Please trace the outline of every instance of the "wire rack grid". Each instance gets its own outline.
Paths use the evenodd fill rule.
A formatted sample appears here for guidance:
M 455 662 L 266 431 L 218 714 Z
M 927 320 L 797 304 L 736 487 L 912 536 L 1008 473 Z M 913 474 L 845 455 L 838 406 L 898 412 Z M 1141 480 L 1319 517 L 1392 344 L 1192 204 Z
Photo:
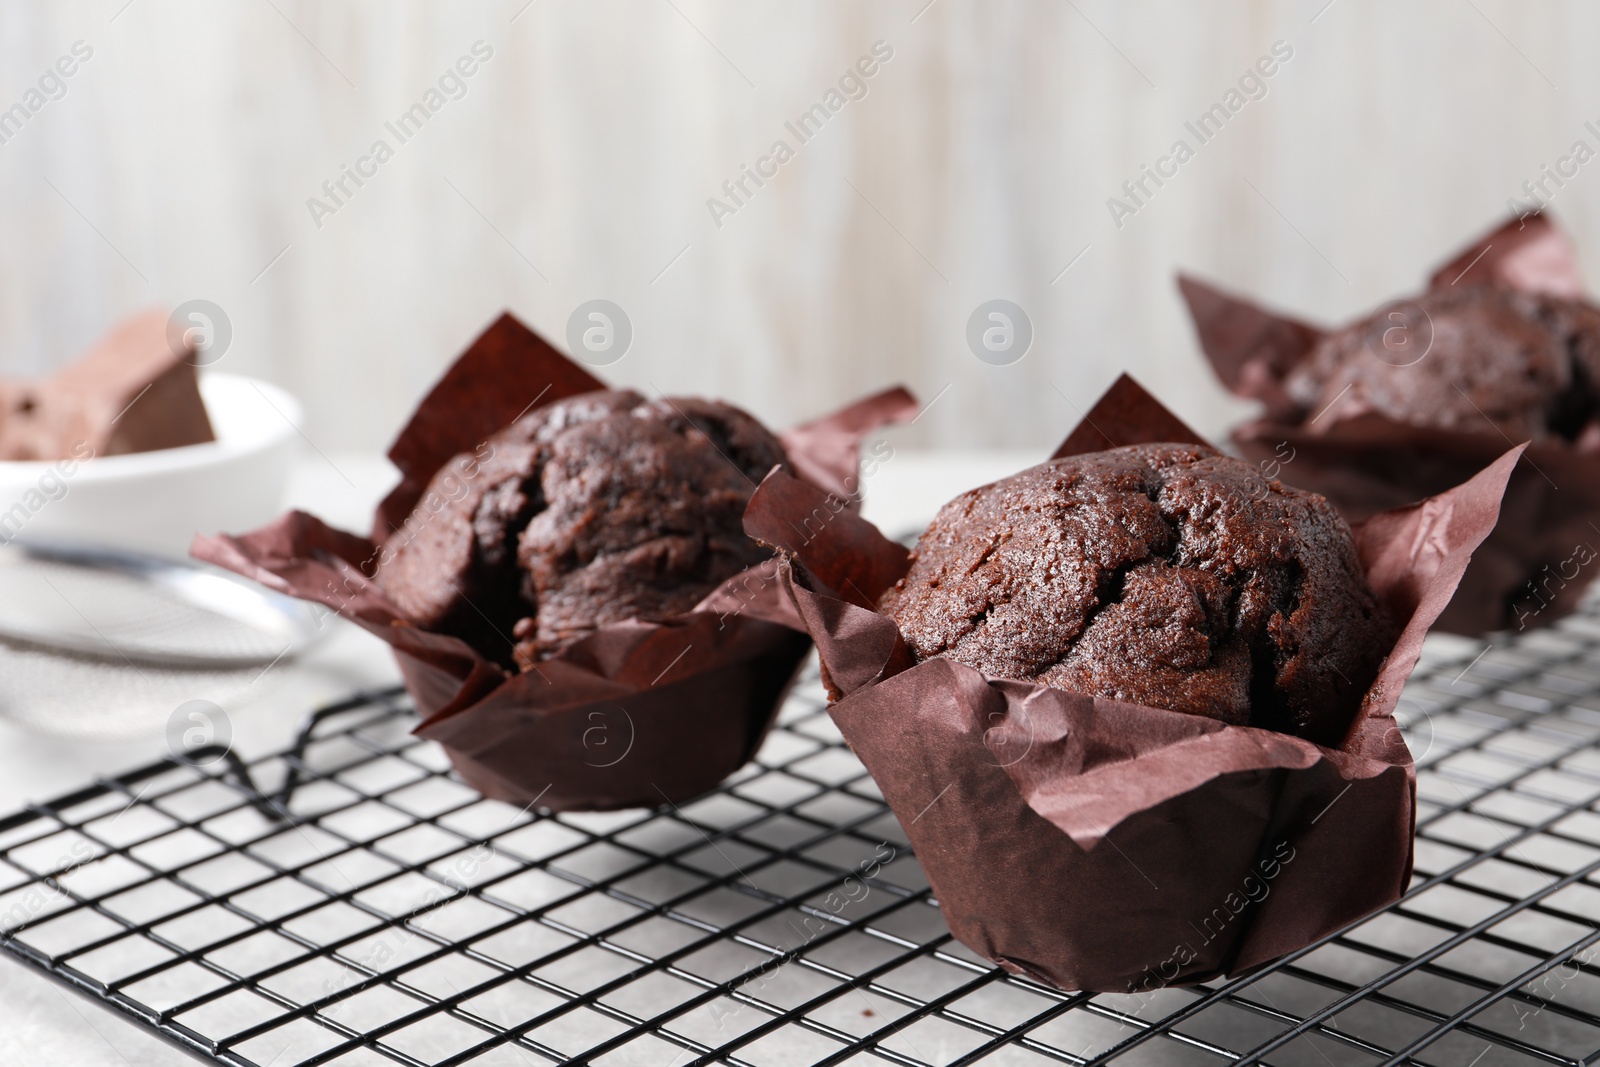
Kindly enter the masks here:
M 1127 997 L 1064 992 L 1001 971 L 951 939 L 896 820 L 831 723 L 814 676 L 800 685 L 756 759 L 712 794 L 680 807 L 598 814 L 555 814 L 487 801 L 452 777 L 440 749 L 408 735 L 415 716 L 401 692 L 362 695 L 311 716 L 293 748 L 248 764 L 209 749 L 142 768 L 0 819 L 0 949 L 200 1058 L 230 1065 L 587 1063 L 647 1067 L 715 1063 L 759 1067 L 868 1061 L 934 1067 L 974 1062 L 1145 1065 L 1576 1065 L 1600 1062 L 1600 613 L 1589 611 L 1468 658 L 1427 653 L 1399 709 L 1420 768 L 1417 876 L 1403 901 L 1247 978 Z

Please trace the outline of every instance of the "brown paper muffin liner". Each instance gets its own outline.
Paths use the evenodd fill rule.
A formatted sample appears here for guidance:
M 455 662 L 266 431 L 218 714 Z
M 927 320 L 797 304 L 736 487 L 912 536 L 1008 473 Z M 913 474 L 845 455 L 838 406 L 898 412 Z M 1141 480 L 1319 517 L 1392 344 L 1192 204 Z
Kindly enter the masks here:
M 1482 434 L 1410 425 L 1375 413 L 1306 415 L 1284 393 L 1283 380 L 1310 352 L 1326 331 L 1180 274 L 1179 285 L 1189 307 L 1203 351 L 1221 382 L 1235 394 L 1263 402 L 1265 416 L 1237 427 L 1230 437 L 1238 452 L 1286 482 L 1325 495 L 1351 523 L 1457 486 L 1496 460 L 1512 442 L 1486 422 Z M 1474 556 L 1454 598 L 1435 624 L 1441 629 L 1471 636 L 1544 625 L 1572 611 L 1599 568 L 1587 566 L 1600 549 L 1600 435 L 1589 434 L 1572 443 L 1562 440 L 1531 443 L 1511 476 L 1498 524 Z M 1543 215 L 1511 221 L 1466 248 L 1429 279 L 1430 290 L 1455 285 L 1489 284 L 1579 298 L 1583 287 L 1570 241 Z
M 943 657 L 916 664 L 894 622 L 871 606 L 908 569 L 907 551 L 855 514 L 831 509 L 823 495 L 778 470 L 769 475 L 746 509 L 746 532 L 785 551 L 783 581 L 818 648 L 837 726 L 871 773 L 909 838 L 954 936 L 1008 969 L 1069 989 L 1127 993 L 1245 973 L 1393 902 L 1409 884 L 1415 812 L 1415 768 L 1392 714 L 1430 624 L 1447 603 L 1473 551 L 1493 527 L 1507 478 L 1521 451 L 1515 447 L 1463 485 L 1417 504 L 1375 516 L 1354 529 L 1357 551 L 1373 589 L 1404 626 L 1341 745 L 1326 748 L 1285 734 L 994 677 Z M 1125 375 L 1057 451 L 1057 457 L 1133 443 L 1201 440 Z
M 632 621 L 606 626 L 525 672 L 512 674 L 455 637 L 429 632 L 405 617 L 371 578 L 386 540 L 401 533 L 435 473 L 455 456 L 472 450 L 527 410 L 573 395 L 608 387 L 506 313 L 471 345 L 425 398 L 389 452 L 403 479 L 377 509 L 371 538 L 340 531 L 303 512 L 291 512 L 253 533 L 196 537 L 191 553 L 286 594 L 327 606 L 390 644 L 422 720 L 413 733 L 443 745 L 460 777 L 490 798 L 559 810 L 596 810 L 683 802 L 708 790 L 743 764 L 757 749 L 810 644 L 770 561 L 729 578 L 690 612 L 658 622 Z M 858 504 L 858 444 L 873 428 L 908 417 L 917 406 L 909 393 L 896 387 L 779 435 L 802 483 L 845 510 Z

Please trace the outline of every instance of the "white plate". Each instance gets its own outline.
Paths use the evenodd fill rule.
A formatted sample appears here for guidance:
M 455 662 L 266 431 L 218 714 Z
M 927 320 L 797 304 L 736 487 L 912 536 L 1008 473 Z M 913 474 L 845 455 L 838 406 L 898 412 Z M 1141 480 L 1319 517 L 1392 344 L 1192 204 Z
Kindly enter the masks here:
M 64 474 L 59 464 L 39 462 L 0 462 L 0 543 L 10 540 L 121 548 L 183 559 L 195 533 L 246 532 L 274 518 L 282 507 L 302 411 L 297 401 L 282 389 L 265 382 L 234 375 L 204 373 L 199 385 L 217 441 L 149 452 L 91 458 Z

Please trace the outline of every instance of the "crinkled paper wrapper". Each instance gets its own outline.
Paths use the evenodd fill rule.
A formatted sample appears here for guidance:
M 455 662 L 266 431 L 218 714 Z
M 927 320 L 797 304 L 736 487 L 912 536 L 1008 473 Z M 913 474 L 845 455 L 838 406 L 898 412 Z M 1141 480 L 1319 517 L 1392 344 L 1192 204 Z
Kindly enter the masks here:
M 490 798 L 559 810 L 596 810 L 683 802 L 710 789 L 754 755 L 810 643 L 769 562 L 730 578 L 687 614 L 659 622 L 630 621 L 605 627 L 525 672 L 513 675 L 457 638 L 424 630 L 403 616 L 369 575 L 386 538 L 413 512 L 435 472 L 458 453 L 472 450 L 528 409 L 606 386 L 507 314 L 481 335 L 426 397 L 388 454 L 403 475 L 400 485 L 379 505 L 371 538 L 332 529 L 311 515 L 295 511 L 248 535 L 197 537 L 191 553 L 286 594 L 326 605 L 390 644 L 422 719 L 414 733 L 442 744 L 461 778 Z M 916 407 L 908 392 L 894 388 L 780 435 L 795 472 L 836 501 L 854 498 L 860 439 L 873 428 L 908 416 Z
M 1473 551 L 1494 525 L 1504 485 L 1519 452 L 1514 448 L 1465 484 L 1412 506 L 1375 516 L 1354 530 L 1359 554 L 1372 587 L 1405 626 L 1343 743 L 1332 749 L 1280 733 L 994 677 L 942 657 L 915 664 L 893 620 L 871 609 L 877 595 L 905 574 L 908 553 L 855 514 L 833 510 L 821 494 L 778 471 L 768 476 L 746 511 L 747 532 L 786 551 L 784 581 L 818 648 L 839 729 L 868 768 L 910 839 L 954 936 L 1008 969 L 1069 989 L 1129 993 L 1248 972 L 1398 899 L 1410 880 L 1415 810 L 1415 770 L 1392 713 L 1430 624 L 1446 604 Z M 1060 456 L 1139 442 L 1199 440 L 1183 424 L 1124 376 L 1056 453 Z
M 1441 492 L 1484 469 L 1505 451 L 1509 441 L 1486 423 L 1482 433 L 1459 432 L 1405 424 L 1370 411 L 1306 419 L 1284 392 L 1283 381 L 1324 335 L 1324 331 L 1185 276 L 1178 281 L 1191 311 L 1202 347 L 1217 376 L 1233 393 L 1265 403 L 1266 416 L 1237 427 L 1231 438 L 1238 451 L 1287 482 L 1326 495 L 1351 522 Z M 1572 443 L 1562 440 L 1532 443 L 1510 478 L 1499 524 L 1476 554 L 1437 627 L 1467 636 L 1544 625 L 1574 609 L 1598 568 L 1585 566 L 1600 545 L 1600 435 Z M 1583 286 L 1569 241 L 1543 215 L 1510 222 L 1467 248 L 1432 276 L 1428 288 L 1491 284 L 1581 298 Z

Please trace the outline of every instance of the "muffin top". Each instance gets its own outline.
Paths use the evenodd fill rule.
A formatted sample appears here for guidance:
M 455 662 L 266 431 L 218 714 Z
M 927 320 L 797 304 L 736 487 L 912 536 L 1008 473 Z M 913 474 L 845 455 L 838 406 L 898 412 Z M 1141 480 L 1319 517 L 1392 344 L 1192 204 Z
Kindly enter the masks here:
M 770 554 L 742 532 L 742 513 L 757 483 L 786 456 L 776 437 L 750 416 L 728 405 L 696 398 L 647 399 L 629 390 L 584 393 L 535 410 L 490 438 L 476 453 L 461 453 L 436 473 L 411 516 L 387 541 L 376 580 L 403 612 L 424 627 L 460 637 L 490 659 L 525 668 L 606 625 L 629 619 L 657 620 L 689 610 L 721 582 Z
M 919 660 L 944 655 L 994 676 L 1040 682 L 1058 688 L 1293 733 L 1327 745 L 1339 742 L 1398 633 L 1395 625 L 1366 582 L 1348 526 L 1322 497 L 1267 480 L 1255 467 L 1198 445 L 1148 444 L 1054 460 L 955 498 L 941 510 L 914 550 L 909 571 L 880 601 Z
M 1432 289 L 1411 301 L 1394 304 L 1323 338 L 1284 384 L 1288 393 L 1310 415 L 1330 426 L 1341 419 L 1370 409 L 1405 423 L 1468 432 L 1488 432 L 1496 428 L 1515 441 L 1577 437 L 1600 409 L 1600 310 L 1581 300 L 1482 284 Z

